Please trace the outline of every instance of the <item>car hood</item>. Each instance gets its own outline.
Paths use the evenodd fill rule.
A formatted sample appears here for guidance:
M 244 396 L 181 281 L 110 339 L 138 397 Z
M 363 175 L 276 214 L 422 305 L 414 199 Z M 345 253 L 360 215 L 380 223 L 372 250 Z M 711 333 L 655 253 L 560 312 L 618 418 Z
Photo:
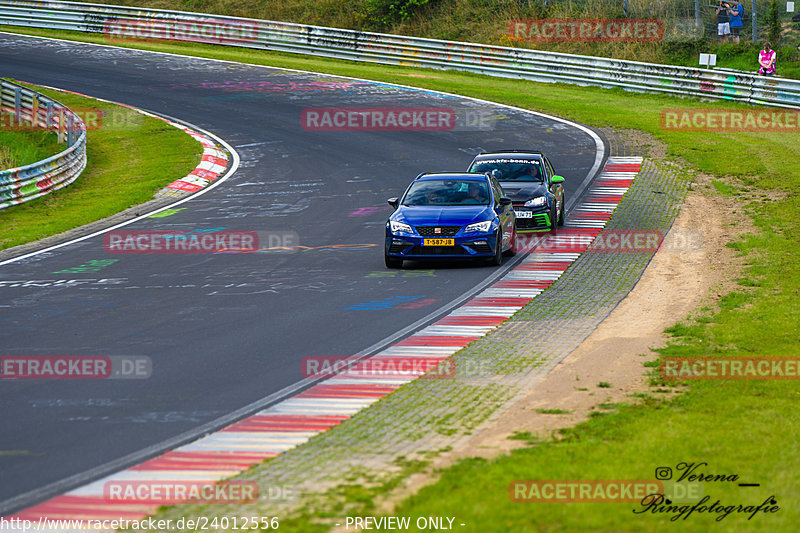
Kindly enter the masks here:
M 507 197 L 511 199 L 514 203 L 523 202 L 535 197 L 546 195 L 548 191 L 544 184 L 540 182 L 529 182 L 507 181 L 505 182 L 500 182 L 503 191 Z
M 440 225 L 444 226 L 449 225 L 453 226 L 460 225 L 465 225 L 490 219 L 495 216 L 493 211 L 490 206 L 478 205 L 473 206 L 402 206 L 394 218 L 400 217 L 412 225 Z

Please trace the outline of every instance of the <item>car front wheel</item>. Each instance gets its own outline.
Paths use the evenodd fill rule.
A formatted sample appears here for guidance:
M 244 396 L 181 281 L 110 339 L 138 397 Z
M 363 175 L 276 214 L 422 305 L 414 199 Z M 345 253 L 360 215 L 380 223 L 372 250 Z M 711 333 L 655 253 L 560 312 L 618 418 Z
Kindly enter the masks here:
M 514 256 L 517 252 L 517 243 L 516 245 L 517 237 L 516 226 L 514 226 L 512 230 L 512 234 L 511 239 L 510 246 L 509 250 L 504 253 L 509 256 Z
M 385 254 L 385 264 L 387 268 L 396 269 L 402 268 L 403 263 L 403 259 L 396 258 Z
M 503 258 L 502 241 L 502 236 L 501 231 L 502 230 L 498 229 L 498 234 L 496 244 L 496 248 L 495 253 L 491 260 L 491 265 L 496 266 L 501 266 Z

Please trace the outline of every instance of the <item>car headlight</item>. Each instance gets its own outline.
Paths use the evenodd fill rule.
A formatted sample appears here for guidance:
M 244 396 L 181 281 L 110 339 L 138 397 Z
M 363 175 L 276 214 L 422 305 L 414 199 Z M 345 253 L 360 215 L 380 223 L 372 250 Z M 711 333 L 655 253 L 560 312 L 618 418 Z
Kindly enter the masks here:
M 534 207 L 546 205 L 547 201 L 547 200 L 545 196 L 540 196 L 527 201 L 524 204 L 525 207 Z
M 480 222 L 478 223 L 474 223 L 467 226 L 464 231 L 465 233 L 478 232 L 487 232 L 489 231 L 493 221 L 491 219 L 487 221 Z
M 400 222 L 391 220 L 393 221 L 389 221 L 390 229 L 392 233 L 404 233 L 413 234 L 413 230 L 410 225 Z

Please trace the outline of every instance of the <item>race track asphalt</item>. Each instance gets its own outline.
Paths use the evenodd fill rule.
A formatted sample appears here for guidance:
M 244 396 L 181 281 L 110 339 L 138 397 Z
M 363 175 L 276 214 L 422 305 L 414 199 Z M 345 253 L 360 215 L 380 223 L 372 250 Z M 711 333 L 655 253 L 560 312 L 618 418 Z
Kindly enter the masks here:
M 262 232 L 294 232 L 302 247 L 290 253 L 212 254 L 110 254 L 98 237 L 0 267 L 0 355 L 73 355 L 148 356 L 153 364 L 149 379 L 77 380 L 0 380 L 3 429 L 0 433 L 0 505 L 24 493 L 26 506 L 44 498 L 52 484 L 91 471 L 143 449 L 158 450 L 158 445 L 301 381 L 301 359 L 308 356 L 361 354 L 466 294 L 498 270 L 482 265 L 409 264 L 403 271 L 388 271 L 383 264 L 382 249 L 388 197 L 397 196 L 420 171 L 463 170 L 475 154 L 485 149 L 542 149 L 565 178 L 568 198 L 576 198 L 596 159 L 596 141 L 582 129 L 552 119 L 471 100 L 414 89 L 316 74 L 0 34 L 0 76 L 71 90 L 165 114 L 209 130 L 234 147 L 241 157 L 240 169 L 220 186 L 185 204 L 173 215 L 137 221 L 124 229 L 198 231 L 217 228 Z M 302 110 L 321 107 L 452 108 L 459 121 L 451 131 L 308 131 L 301 126 Z M 116 260 L 94 272 L 68 272 L 97 260 Z

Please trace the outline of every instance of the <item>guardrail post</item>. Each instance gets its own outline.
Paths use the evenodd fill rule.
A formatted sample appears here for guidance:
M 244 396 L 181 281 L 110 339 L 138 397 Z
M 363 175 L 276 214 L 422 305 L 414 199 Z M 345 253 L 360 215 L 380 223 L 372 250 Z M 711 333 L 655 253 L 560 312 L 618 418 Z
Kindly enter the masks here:
M 35 128 L 39 126 L 39 109 L 40 105 L 38 96 L 33 94 L 32 98 L 31 113 L 31 125 Z
M 21 124 L 21 90 L 18 86 L 14 88 L 15 106 L 15 120 L 17 124 Z
M 46 101 L 46 110 L 45 127 L 48 131 L 52 127 L 53 113 L 53 101 Z
M 63 108 L 59 107 L 58 112 L 58 120 L 57 139 L 59 143 L 65 142 L 65 114 Z
M 75 125 L 72 114 L 67 114 L 67 147 L 72 146 L 74 139 L 74 129 Z
M 699 33 L 703 27 L 702 24 L 701 13 L 700 0 L 695 0 L 695 23 L 696 29 Z

